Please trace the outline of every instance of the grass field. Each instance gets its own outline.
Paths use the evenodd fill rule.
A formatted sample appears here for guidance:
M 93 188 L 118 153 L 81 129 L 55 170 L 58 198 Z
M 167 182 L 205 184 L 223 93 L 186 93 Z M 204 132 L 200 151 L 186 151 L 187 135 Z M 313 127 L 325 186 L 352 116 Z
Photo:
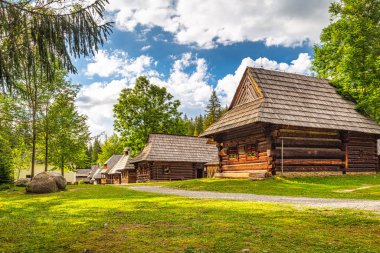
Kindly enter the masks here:
M 249 193 L 269 195 L 294 196 L 312 197 L 333 198 L 371 199 L 380 200 L 380 174 L 378 175 L 352 175 L 325 177 L 310 177 L 288 178 L 277 177 L 271 178 L 261 181 L 257 181 L 230 179 L 208 179 L 180 181 L 167 182 L 157 183 L 160 185 L 181 189 L 200 191 L 231 192 L 234 193 Z
M 159 195 L 136 192 L 123 187 L 92 185 L 70 186 L 67 191 L 53 194 L 39 195 L 25 194 L 23 189 L 17 188 L 0 192 L 0 252 L 188 252 L 240 252 L 244 249 L 248 249 L 252 252 L 380 252 L 380 215 L 366 211 L 315 209 L 303 209 L 290 206 L 249 202 L 186 199 L 180 197 Z

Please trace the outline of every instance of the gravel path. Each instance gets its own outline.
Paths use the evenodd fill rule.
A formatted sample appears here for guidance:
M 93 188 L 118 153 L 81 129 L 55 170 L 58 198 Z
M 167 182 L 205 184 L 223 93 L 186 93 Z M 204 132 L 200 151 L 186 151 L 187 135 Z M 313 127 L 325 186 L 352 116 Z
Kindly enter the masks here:
M 341 208 L 362 209 L 380 212 L 380 201 L 374 200 L 346 199 L 311 198 L 301 197 L 274 196 L 238 193 L 224 193 L 204 191 L 192 191 L 169 188 L 157 186 L 130 186 L 129 188 L 133 190 L 153 193 L 173 195 L 199 199 L 217 199 L 228 200 L 251 201 L 273 203 L 292 204 L 300 206 L 318 207 Z

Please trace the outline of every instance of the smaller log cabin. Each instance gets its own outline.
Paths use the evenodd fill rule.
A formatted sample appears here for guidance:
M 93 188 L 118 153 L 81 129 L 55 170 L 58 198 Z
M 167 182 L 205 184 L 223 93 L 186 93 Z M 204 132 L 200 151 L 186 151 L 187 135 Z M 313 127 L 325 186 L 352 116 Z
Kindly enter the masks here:
M 334 174 L 357 173 L 375 173 L 378 168 L 377 141 L 380 137 L 380 126 L 374 121 L 355 110 L 355 104 L 342 98 L 329 83 L 327 80 L 308 76 L 286 73 L 258 68 L 247 68 L 238 86 L 228 111 L 205 131 L 201 136 L 213 138 L 217 142 L 219 159 L 219 168 L 216 177 L 239 178 L 253 178 L 264 175 L 274 175 L 279 172 L 287 175 Z
M 145 182 L 153 180 L 184 180 L 204 177 L 204 165 L 217 155 L 217 149 L 215 143 L 210 143 L 208 139 L 188 136 L 161 134 L 150 134 L 146 145 L 142 152 L 130 161 L 136 167 L 136 182 Z
M 113 184 L 132 183 L 136 182 L 136 171 L 133 164 L 130 163 L 130 152 L 127 148 L 122 152 L 124 152 L 123 156 L 122 156 L 112 169 L 109 172 L 107 176 L 109 183 Z
M 110 179 L 109 175 L 108 175 L 111 170 L 117 163 L 122 157 L 122 155 L 113 155 L 104 163 L 103 168 L 103 169 L 101 172 L 101 184 L 109 184 L 111 183 L 111 179 Z

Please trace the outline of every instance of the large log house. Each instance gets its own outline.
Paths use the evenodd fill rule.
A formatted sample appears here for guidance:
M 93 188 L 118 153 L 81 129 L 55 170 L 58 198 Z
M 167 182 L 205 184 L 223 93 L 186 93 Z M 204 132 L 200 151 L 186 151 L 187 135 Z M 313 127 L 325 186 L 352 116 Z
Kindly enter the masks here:
M 137 172 L 137 182 L 146 182 L 152 180 L 181 180 L 198 178 L 202 178 L 204 175 L 204 165 L 218 155 L 215 143 L 209 143 L 208 138 L 202 138 L 187 136 L 160 134 L 150 134 L 146 145 L 142 152 L 129 162 L 135 165 Z
M 247 68 L 241 80 L 228 111 L 220 120 L 209 127 L 201 136 L 213 138 L 218 144 L 219 156 L 219 171 L 215 176 L 222 177 L 247 178 L 265 174 L 285 173 L 285 175 L 316 172 L 324 174 L 341 174 L 358 172 L 365 173 L 374 173 L 378 167 L 378 158 L 376 149 L 376 141 L 380 136 L 380 126 L 369 118 L 355 111 L 355 104 L 342 98 L 326 80 L 313 77 L 256 68 Z

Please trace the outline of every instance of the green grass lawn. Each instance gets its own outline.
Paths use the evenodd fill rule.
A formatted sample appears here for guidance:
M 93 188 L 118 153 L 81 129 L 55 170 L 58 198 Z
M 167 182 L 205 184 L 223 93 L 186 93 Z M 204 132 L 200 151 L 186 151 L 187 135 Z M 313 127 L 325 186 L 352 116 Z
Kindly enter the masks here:
M 240 252 L 244 249 L 248 249 L 252 252 L 380 252 L 380 215 L 366 211 L 315 209 L 296 208 L 292 206 L 249 202 L 210 200 L 197 200 L 178 197 L 135 192 L 124 187 L 93 185 L 69 186 L 68 191 L 58 193 L 42 195 L 25 194 L 22 188 L 0 191 L 0 252 L 189 252 Z
M 262 181 L 257 181 L 233 179 L 208 179 L 166 182 L 155 183 L 161 185 L 181 189 L 201 191 L 229 192 L 236 193 L 249 193 L 269 195 L 294 196 L 333 198 L 371 199 L 380 200 L 380 174 L 378 175 L 351 175 L 323 177 L 310 177 L 288 178 L 279 177 L 269 178 Z

